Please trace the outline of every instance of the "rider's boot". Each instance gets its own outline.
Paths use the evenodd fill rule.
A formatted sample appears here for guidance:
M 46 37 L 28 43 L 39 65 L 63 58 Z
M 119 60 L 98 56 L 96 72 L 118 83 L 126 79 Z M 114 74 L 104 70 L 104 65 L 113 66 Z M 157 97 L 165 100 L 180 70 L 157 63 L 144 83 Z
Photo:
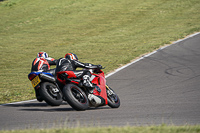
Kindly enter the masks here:
M 88 89 L 89 93 L 91 93 L 92 94 L 95 88 L 95 87 L 90 81 L 90 77 L 88 75 L 84 75 L 83 78 L 83 85 Z

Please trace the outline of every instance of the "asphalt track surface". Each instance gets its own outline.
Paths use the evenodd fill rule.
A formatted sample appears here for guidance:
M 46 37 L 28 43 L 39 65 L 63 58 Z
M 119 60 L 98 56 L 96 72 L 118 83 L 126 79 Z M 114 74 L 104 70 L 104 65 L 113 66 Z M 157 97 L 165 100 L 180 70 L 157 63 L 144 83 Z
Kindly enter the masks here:
M 107 78 L 107 84 L 114 89 L 119 96 L 121 101 L 121 106 L 117 109 L 113 109 L 107 106 L 96 108 L 91 108 L 85 111 L 74 111 L 67 103 L 63 103 L 61 106 L 55 107 L 48 106 L 45 102 L 40 103 L 36 101 L 21 103 L 9 104 L 0 106 L 0 130 L 9 129 L 40 128 L 68 127 L 85 126 L 123 126 L 128 125 L 139 126 L 167 124 L 172 125 L 193 125 L 200 124 L 200 34 L 196 34 L 195 36 L 183 40 L 163 49 L 158 50 L 149 56 L 145 56 L 141 59 Z

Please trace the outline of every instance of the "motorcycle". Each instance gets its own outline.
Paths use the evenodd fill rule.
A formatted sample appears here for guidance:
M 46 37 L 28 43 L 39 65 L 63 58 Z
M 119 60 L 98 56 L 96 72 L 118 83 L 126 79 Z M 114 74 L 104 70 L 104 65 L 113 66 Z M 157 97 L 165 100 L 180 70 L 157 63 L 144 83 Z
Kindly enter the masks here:
M 106 81 L 104 73 L 101 69 L 90 69 L 90 71 L 92 74 L 91 78 L 90 79 L 91 83 L 92 83 L 96 86 L 91 95 L 91 93 L 87 88 L 82 85 L 82 83 L 81 79 L 77 79 L 75 74 L 73 72 L 69 71 L 62 71 L 57 73 L 57 80 L 64 85 L 63 90 L 63 95 L 65 98 L 65 99 L 71 107 L 78 111 L 82 111 L 87 109 L 90 107 L 96 107 L 108 105 L 109 106 L 112 108 L 118 108 L 120 105 L 120 100 L 119 98 L 112 88 L 109 87 L 106 83 Z
M 28 74 L 28 79 L 30 80 L 35 91 L 36 97 L 39 102 L 42 102 L 43 100 L 48 104 L 52 106 L 58 106 L 62 104 L 63 98 L 62 92 L 59 87 L 57 83 L 56 84 L 56 79 L 54 77 L 55 69 L 46 70 L 44 73 L 43 68 L 43 67 L 48 66 L 44 63 L 49 63 L 43 59 L 42 59 L 38 61 L 39 66 L 35 65 L 32 69 L 32 72 Z M 41 67 L 39 71 L 33 71 L 33 68 L 37 68 L 35 67 Z

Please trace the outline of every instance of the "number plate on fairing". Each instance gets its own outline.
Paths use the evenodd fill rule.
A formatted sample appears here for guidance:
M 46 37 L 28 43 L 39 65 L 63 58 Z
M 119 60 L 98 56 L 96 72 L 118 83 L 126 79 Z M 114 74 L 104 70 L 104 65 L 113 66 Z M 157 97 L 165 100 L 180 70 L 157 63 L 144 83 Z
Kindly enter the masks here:
M 31 82 L 33 87 L 37 86 L 41 81 L 40 80 L 39 76 L 36 76 Z

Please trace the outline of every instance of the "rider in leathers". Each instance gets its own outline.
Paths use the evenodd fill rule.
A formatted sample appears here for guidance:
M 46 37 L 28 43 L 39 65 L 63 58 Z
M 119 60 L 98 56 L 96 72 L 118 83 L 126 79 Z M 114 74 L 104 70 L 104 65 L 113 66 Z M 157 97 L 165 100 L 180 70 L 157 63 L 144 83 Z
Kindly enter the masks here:
M 54 72 L 55 74 L 55 70 L 51 69 L 50 71 L 50 66 L 52 65 L 56 65 L 57 60 L 56 60 L 53 58 L 49 57 L 47 53 L 45 52 L 40 52 L 37 54 L 37 58 L 34 59 L 32 63 L 32 65 L 31 72 L 36 71 L 48 71 L 53 74 Z M 42 63 L 40 62 L 41 60 L 42 62 Z
M 62 58 L 58 59 L 56 67 L 56 73 L 62 71 L 73 71 L 76 76 L 80 79 L 83 79 L 83 87 L 84 85 L 88 89 L 90 93 L 93 93 L 93 91 L 95 87 L 90 81 L 91 74 L 89 70 L 76 70 L 77 67 L 84 68 L 93 69 L 91 68 L 96 68 L 100 69 L 103 67 L 100 65 L 95 65 L 88 63 L 83 63 L 79 61 L 78 60 L 78 56 L 77 58 L 76 54 L 71 53 L 67 53 L 65 56 L 65 58 Z
M 37 54 L 37 58 L 34 59 L 32 63 L 31 73 L 32 72 L 36 72 L 41 71 L 41 72 L 45 71 L 43 72 L 48 72 L 54 75 L 55 75 L 55 69 L 50 69 L 51 64 L 52 65 L 56 65 L 56 61 L 58 61 L 53 58 L 49 57 L 47 53 L 45 52 L 40 52 Z M 38 91 L 38 90 L 35 89 L 36 98 L 40 101 L 42 101 L 43 100 L 40 95 Z

